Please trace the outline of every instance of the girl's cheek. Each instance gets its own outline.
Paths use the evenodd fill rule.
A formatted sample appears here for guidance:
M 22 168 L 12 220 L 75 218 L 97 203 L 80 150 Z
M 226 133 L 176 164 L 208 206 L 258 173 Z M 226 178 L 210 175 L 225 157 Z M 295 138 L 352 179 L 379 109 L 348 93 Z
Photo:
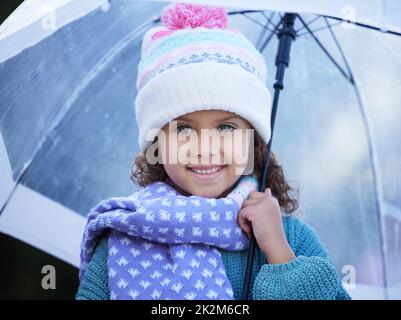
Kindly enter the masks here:
M 165 170 L 169 178 L 176 184 L 181 187 L 182 187 L 183 181 L 182 182 L 183 176 L 181 170 L 180 172 L 180 167 L 176 165 L 165 164 L 164 167 Z
M 246 131 L 245 129 L 241 129 L 241 134 L 235 135 L 233 141 L 233 146 L 231 151 L 232 155 L 231 156 L 233 160 L 232 162 L 236 169 L 235 175 L 250 174 L 253 170 L 253 165 L 254 153 L 252 132 Z
M 175 165 L 179 164 L 181 163 L 179 162 L 184 160 L 179 157 L 180 152 L 179 152 L 182 148 L 181 143 L 177 141 L 177 139 L 167 134 L 165 140 L 159 145 L 159 149 L 161 153 L 162 157 L 162 164 L 167 165 Z M 171 139 L 176 139 L 174 140 Z

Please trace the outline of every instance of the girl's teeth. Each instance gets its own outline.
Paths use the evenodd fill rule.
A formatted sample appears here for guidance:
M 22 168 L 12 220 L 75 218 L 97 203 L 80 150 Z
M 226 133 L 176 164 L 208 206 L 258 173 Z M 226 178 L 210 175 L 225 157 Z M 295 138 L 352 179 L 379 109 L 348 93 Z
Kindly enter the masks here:
M 218 171 L 221 169 L 218 167 L 215 168 L 206 170 L 196 169 L 192 169 L 193 172 L 200 174 L 210 174 Z

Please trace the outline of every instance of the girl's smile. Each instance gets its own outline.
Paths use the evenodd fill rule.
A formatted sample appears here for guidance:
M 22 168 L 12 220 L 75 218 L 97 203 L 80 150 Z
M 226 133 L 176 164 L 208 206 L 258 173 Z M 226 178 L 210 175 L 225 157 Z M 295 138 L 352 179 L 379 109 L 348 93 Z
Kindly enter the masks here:
M 200 179 L 201 180 L 212 180 L 219 177 L 220 173 L 224 170 L 226 166 L 218 165 L 207 165 L 203 166 L 187 166 L 187 169 L 191 171 L 194 175 L 196 177 Z

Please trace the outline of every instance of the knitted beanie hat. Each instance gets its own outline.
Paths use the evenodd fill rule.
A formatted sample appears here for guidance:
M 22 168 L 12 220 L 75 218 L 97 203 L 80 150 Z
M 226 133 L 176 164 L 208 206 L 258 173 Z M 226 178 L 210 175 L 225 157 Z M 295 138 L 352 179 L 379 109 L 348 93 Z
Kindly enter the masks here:
M 176 3 L 166 7 L 161 14 L 162 26 L 155 27 L 147 31 L 144 36 L 141 51 L 141 59 L 138 66 L 137 93 L 135 104 L 136 119 L 139 130 L 139 146 L 141 151 L 151 144 L 160 129 L 169 122 L 178 117 L 191 112 L 206 110 L 221 110 L 234 113 L 249 121 L 265 142 L 269 142 L 271 131 L 270 126 L 271 96 L 266 86 L 267 70 L 264 59 L 260 53 L 244 35 L 237 30 L 227 27 L 228 21 L 227 14 L 224 8 L 220 8 L 193 4 Z

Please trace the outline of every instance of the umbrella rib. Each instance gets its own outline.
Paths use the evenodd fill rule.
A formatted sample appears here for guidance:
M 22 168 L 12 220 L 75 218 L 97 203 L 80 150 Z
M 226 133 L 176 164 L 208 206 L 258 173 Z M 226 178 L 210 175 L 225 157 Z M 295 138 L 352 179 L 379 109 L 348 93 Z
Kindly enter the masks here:
M 335 34 L 333 28 L 332 30 L 332 25 L 330 25 L 326 17 L 324 17 L 324 19 L 327 25 L 329 31 L 340 53 L 342 57 L 344 63 L 348 71 L 348 73 L 350 76 L 352 83 L 354 83 L 354 80 L 352 71 L 348 62 L 346 58 L 343 50 Z
M 309 26 L 317 20 L 323 16 L 319 15 L 317 16 L 306 24 Z M 296 31 L 297 35 L 298 33 L 298 32 L 304 29 L 306 27 L 304 26 L 303 26 L 297 30 Z
M 326 26 L 318 28 L 310 31 L 314 32 L 312 33 L 315 33 L 319 31 L 324 30 L 328 28 L 328 26 Z M 343 22 L 339 22 L 335 23 L 329 25 L 332 27 L 342 24 L 341 23 Z M 305 32 L 297 35 L 299 36 L 297 37 L 303 36 L 309 34 L 309 32 Z
M 305 22 L 300 15 L 297 15 L 301 22 L 305 27 L 308 31 L 308 32 L 313 38 L 318 45 L 333 63 L 345 78 L 352 83 L 352 79 L 350 77 L 339 64 L 332 56 L 330 53 L 321 42 L 317 36 L 313 33 L 309 27 L 310 26 L 307 26 Z
M 251 20 L 263 28 L 271 32 L 274 32 L 274 30 L 272 30 L 265 25 L 264 25 L 255 19 L 249 16 L 245 13 L 242 13 L 240 14 Z
M 274 24 L 272 20 L 275 14 L 274 10 L 270 15 L 270 17 L 268 17 L 264 11 L 261 11 L 262 14 L 269 23 L 270 24 L 274 27 Z
M 401 36 L 401 32 L 396 31 L 392 30 L 387 30 L 376 27 L 366 24 L 358 22 L 354 21 L 356 22 L 351 22 L 351 24 L 354 24 L 360 27 L 371 29 L 377 31 L 379 31 L 383 33 L 387 33 L 398 36 Z M 331 16 L 323 15 L 323 17 L 324 17 L 342 22 L 343 24 L 344 20 L 340 18 Z
M 266 27 L 270 25 L 268 24 L 272 24 L 274 28 L 274 24 L 271 20 L 275 14 L 273 11 L 271 15 L 270 14 L 270 18 L 266 16 L 264 12 L 260 12 L 266 17 Z M 254 45 L 259 48 L 261 43 L 263 40 L 264 36 L 266 33 L 267 32 L 263 29 L 257 41 L 257 45 Z
M 282 24 L 282 17 L 279 22 L 276 24 L 273 32 L 271 32 L 267 39 L 265 41 L 260 48 L 259 51 L 262 53 L 272 38 L 275 33 L 276 35 L 276 32 L 281 24 Z
M 238 14 L 251 13 L 260 12 L 260 10 L 241 10 L 239 11 L 232 11 L 228 12 L 228 15 L 234 15 Z

